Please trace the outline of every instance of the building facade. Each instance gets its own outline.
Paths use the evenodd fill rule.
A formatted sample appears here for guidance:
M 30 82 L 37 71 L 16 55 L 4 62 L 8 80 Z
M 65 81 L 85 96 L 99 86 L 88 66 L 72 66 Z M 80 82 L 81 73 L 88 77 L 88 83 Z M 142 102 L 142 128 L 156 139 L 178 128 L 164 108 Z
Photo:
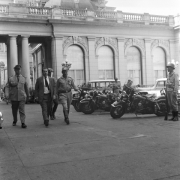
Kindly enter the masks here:
M 107 79 L 112 79 L 117 76 L 124 84 L 129 78 L 133 80 L 134 84 L 147 85 L 153 85 L 156 78 L 167 77 L 166 67 L 167 63 L 173 60 L 178 64 L 180 57 L 180 40 L 179 17 L 144 14 L 125 13 L 120 11 L 114 11 L 114 7 L 106 7 L 106 1 L 92 0 L 71 0 L 67 1 L 63 0 L 59 1 L 47 1 L 45 6 L 32 6 L 32 4 L 12 3 L 5 5 L 0 5 L 0 42 L 6 44 L 7 54 L 7 72 L 10 77 L 13 73 L 13 67 L 18 63 L 22 65 L 22 72 L 27 78 L 31 86 L 33 86 L 38 76 L 42 76 L 42 67 L 50 67 L 54 69 L 54 76 L 57 78 L 61 76 L 62 62 L 66 60 L 72 62 L 72 66 L 68 74 L 75 79 L 75 83 L 79 85 L 90 80 Z M 180 74 L 180 69 L 177 65 L 176 71 Z

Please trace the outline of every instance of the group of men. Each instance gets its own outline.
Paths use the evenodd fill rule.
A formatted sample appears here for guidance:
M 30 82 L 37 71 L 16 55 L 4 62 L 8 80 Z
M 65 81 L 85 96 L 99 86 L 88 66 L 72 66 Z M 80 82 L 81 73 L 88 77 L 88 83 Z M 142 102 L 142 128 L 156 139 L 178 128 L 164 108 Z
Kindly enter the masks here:
M 44 68 L 42 77 L 38 78 L 35 85 L 35 98 L 38 99 L 42 109 L 42 113 L 45 127 L 48 127 L 50 118 L 52 120 L 56 119 L 55 114 L 58 104 L 62 104 L 63 108 L 64 117 L 64 121 L 69 125 L 69 115 L 70 107 L 72 99 L 72 94 L 71 89 L 78 90 L 74 83 L 74 80 L 68 76 L 68 71 L 71 65 L 66 62 L 62 64 L 62 76 L 56 81 L 52 76 L 53 70 L 50 68 Z M 15 75 L 9 78 L 9 98 L 11 101 L 12 106 L 13 122 L 13 126 L 16 126 L 17 121 L 17 117 L 18 109 L 20 114 L 21 126 L 22 128 L 26 128 L 27 126 L 25 123 L 25 106 L 26 100 L 29 95 L 27 82 L 25 77 L 21 75 L 21 66 L 19 65 L 14 66 Z M 178 104 L 177 97 L 179 85 L 179 76 L 174 72 L 175 66 L 173 63 L 167 65 L 168 74 L 166 86 L 168 102 L 169 107 L 172 112 L 172 116 L 171 121 L 178 121 Z M 115 78 L 115 82 L 112 87 L 114 93 L 117 93 L 121 87 L 121 85 L 117 78 Z M 129 82 L 131 84 L 133 83 Z
M 72 99 L 72 94 L 71 89 L 78 90 L 74 83 L 74 80 L 70 77 L 68 75 L 68 71 L 70 67 L 70 63 L 69 65 L 68 62 L 66 62 L 62 64 L 62 76 L 56 81 L 52 76 L 53 70 L 50 68 L 43 68 L 42 76 L 40 77 L 36 80 L 35 89 L 35 99 L 38 100 L 42 110 L 42 114 L 45 126 L 48 127 L 50 118 L 52 120 L 56 119 L 55 114 L 56 110 L 58 106 L 58 104 L 62 104 L 63 108 L 64 117 L 64 121 L 69 125 L 70 121 L 69 120 L 69 112 Z M 15 75 L 10 77 L 9 80 L 9 99 L 11 100 L 12 106 L 13 122 L 13 126 L 16 126 L 17 121 L 17 117 L 18 109 L 20 114 L 21 126 L 22 128 L 26 128 L 27 126 L 25 123 L 25 105 L 26 101 L 29 97 L 29 94 L 27 82 L 25 77 L 21 75 L 21 66 L 19 65 L 14 66 Z

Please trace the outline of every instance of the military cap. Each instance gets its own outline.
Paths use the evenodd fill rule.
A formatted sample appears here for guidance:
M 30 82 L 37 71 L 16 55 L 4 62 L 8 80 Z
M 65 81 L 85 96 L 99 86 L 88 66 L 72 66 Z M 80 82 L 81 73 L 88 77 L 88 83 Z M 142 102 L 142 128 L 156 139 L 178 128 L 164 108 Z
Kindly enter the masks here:
M 174 63 L 170 63 L 165 67 L 173 67 L 171 68 L 175 69 L 175 64 Z
M 13 68 L 16 69 L 21 69 L 21 65 L 17 65 Z
M 66 61 L 62 63 L 62 70 L 69 70 L 71 66 L 71 63 L 67 61 Z

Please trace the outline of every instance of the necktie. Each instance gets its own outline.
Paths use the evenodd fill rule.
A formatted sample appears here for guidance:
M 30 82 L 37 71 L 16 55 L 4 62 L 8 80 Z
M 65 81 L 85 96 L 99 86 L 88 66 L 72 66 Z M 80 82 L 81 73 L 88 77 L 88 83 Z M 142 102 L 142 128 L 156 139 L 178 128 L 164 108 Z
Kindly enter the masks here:
M 19 76 L 17 76 L 17 80 L 19 83 Z
M 48 89 L 49 91 L 49 86 L 47 81 L 47 77 L 45 77 L 45 85 Z

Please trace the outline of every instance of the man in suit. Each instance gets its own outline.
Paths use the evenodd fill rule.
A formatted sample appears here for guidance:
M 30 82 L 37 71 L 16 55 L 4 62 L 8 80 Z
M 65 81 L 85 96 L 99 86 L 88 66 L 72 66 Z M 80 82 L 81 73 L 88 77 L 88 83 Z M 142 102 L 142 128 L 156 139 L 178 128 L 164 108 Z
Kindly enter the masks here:
M 55 113 L 58 107 L 58 101 L 57 96 L 56 94 L 56 99 L 53 99 L 51 111 L 50 116 L 51 120 L 57 119 L 56 118 Z M 52 68 L 48 68 L 48 76 L 52 78 L 53 78 L 53 69 Z M 54 77 L 54 79 L 56 83 L 56 79 Z
M 25 77 L 21 75 L 21 66 L 19 65 L 17 65 L 14 67 L 15 75 L 10 77 L 8 82 L 9 84 L 9 99 L 11 100 L 12 108 L 12 112 L 14 121 L 13 122 L 13 126 L 16 126 L 17 120 L 17 116 L 18 110 L 19 108 L 20 119 L 22 124 L 21 125 L 22 128 L 26 128 L 27 127 L 25 123 L 25 117 L 26 119 L 25 112 L 25 104 L 26 100 L 29 96 L 28 87 L 28 83 L 27 85 L 26 79 Z
M 37 79 L 35 86 L 35 98 L 38 99 L 38 100 L 40 104 L 42 109 L 42 113 L 44 121 L 45 126 L 48 127 L 49 123 L 49 118 L 51 110 L 53 98 L 54 100 L 56 97 L 56 84 L 54 78 L 48 77 L 48 70 L 49 69 L 45 68 L 43 70 L 43 76 Z

